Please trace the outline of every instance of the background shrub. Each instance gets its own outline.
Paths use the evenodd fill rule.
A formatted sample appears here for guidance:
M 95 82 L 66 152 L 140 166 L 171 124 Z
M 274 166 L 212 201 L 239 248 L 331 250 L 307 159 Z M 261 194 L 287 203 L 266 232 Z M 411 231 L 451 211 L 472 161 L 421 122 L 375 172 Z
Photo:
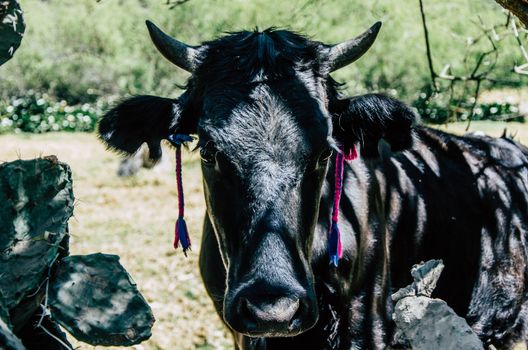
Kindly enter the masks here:
M 302 32 L 315 39 L 328 43 L 335 43 L 355 36 L 379 19 L 384 23 L 378 39 L 371 51 L 356 63 L 335 73 L 335 78 L 346 83 L 347 93 L 354 94 L 376 91 L 384 92 L 420 107 L 420 95 L 429 82 L 422 27 L 418 3 L 389 0 L 366 1 L 354 0 L 297 0 L 277 2 L 266 0 L 190 0 L 171 9 L 166 0 L 108 0 L 98 2 L 94 0 L 23 0 L 27 27 L 25 38 L 14 59 L 0 67 L 0 98 L 4 104 L 14 106 L 11 102 L 26 98 L 29 90 L 54 105 L 64 100 L 68 106 L 93 104 L 102 98 L 124 97 L 135 94 L 152 94 L 169 97 L 177 97 L 189 74 L 167 62 L 156 50 L 149 39 L 144 23 L 144 19 L 151 19 L 170 34 L 189 44 L 196 44 L 216 37 L 227 31 L 278 26 Z M 451 1 L 425 0 L 431 43 L 437 71 L 449 62 L 453 75 L 467 75 L 480 52 L 490 49 L 486 40 L 476 40 L 482 33 L 482 28 L 504 23 L 505 16 L 501 8 L 492 1 L 455 0 Z M 526 85 L 528 79 L 510 72 L 514 63 L 522 60 L 519 48 L 513 37 L 504 37 L 497 41 L 500 53 L 492 78 L 497 79 L 497 83 L 483 83 L 482 90 L 506 86 L 520 88 Z M 449 118 L 437 118 L 448 121 L 458 114 L 448 111 Z M 40 131 L 49 128 L 44 123 Z M 464 55 L 470 49 L 470 56 Z
M 45 94 L 40 93 L 29 90 L 24 97 L 12 98 L 2 102 L 0 105 L 0 133 L 7 132 L 23 132 L 40 133 L 52 131 L 93 131 L 99 118 L 107 107 L 108 104 L 101 99 L 94 103 L 87 103 L 74 105 L 70 105 L 64 100 L 58 101 Z

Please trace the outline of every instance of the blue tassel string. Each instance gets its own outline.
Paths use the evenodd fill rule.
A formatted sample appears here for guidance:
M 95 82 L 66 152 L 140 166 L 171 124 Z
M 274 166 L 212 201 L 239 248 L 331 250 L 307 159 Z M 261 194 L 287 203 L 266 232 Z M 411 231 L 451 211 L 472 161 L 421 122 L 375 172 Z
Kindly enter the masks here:
M 332 221 L 329 237 L 329 243 L 328 241 L 330 260 L 330 264 L 335 266 L 336 267 L 338 266 L 338 262 L 340 257 L 339 249 L 340 241 L 340 234 L 337 222 Z
M 173 135 L 169 135 L 168 139 L 171 144 L 176 147 L 180 146 L 186 142 L 190 142 L 194 140 L 193 139 L 190 135 L 184 134 L 171 134 Z
M 175 232 L 174 249 L 178 248 L 179 243 L 181 243 L 181 246 L 185 255 L 186 257 L 187 255 L 187 250 L 189 250 L 191 245 L 190 237 L 189 236 L 186 223 L 184 218 L 183 217 L 179 217 L 176 222 L 175 228 Z

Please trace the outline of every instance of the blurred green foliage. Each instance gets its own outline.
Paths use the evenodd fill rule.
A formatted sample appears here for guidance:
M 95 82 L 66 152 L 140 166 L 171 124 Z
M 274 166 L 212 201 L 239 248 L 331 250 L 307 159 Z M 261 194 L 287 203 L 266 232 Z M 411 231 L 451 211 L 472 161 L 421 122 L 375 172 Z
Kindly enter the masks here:
M 159 54 L 151 43 L 144 25 L 144 19 L 151 19 L 163 29 L 180 40 L 193 45 L 216 37 L 227 31 L 275 26 L 296 30 L 324 43 L 335 43 L 356 36 L 378 19 L 384 23 L 377 41 L 369 53 L 354 64 L 335 73 L 335 79 L 347 83 L 346 88 L 350 94 L 382 91 L 411 103 L 427 90 L 429 79 L 418 1 L 377 0 L 373 1 L 347 0 L 301 0 L 281 1 L 259 0 L 190 0 L 171 9 L 166 0 L 24 0 L 23 4 L 27 26 L 25 38 L 16 58 L 0 67 L 0 99 L 10 99 L 26 95 L 28 90 L 45 93 L 54 100 L 64 100 L 70 105 L 97 102 L 101 97 L 146 94 L 175 97 L 182 93 L 178 86 L 185 84 L 188 74 L 172 65 Z M 426 0 L 424 4 L 427 12 L 431 43 L 437 72 L 448 62 L 454 75 L 468 75 L 477 56 L 464 57 L 468 47 L 482 32 L 479 16 L 488 27 L 505 22 L 505 16 L 501 8 L 492 1 L 455 0 L 451 1 Z M 483 84 L 482 90 L 500 86 L 526 87 L 527 79 L 511 72 L 513 63 L 521 60 L 521 54 L 513 37 L 505 37 L 498 41 L 500 56 L 492 77 L 504 82 Z M 489 43 L 482 39 L 470 46 L 474 52 L 489 50 Z
M 461 95 L 461 97 L 455 98 L 451 98 L 449 93 L 432 94 L 431 89 L 425 89 L 412 103 L 412 105 L 423 119 L 432 124 L 443 124 L 458 121 L 479 120 L 508 121 L 525 122 L 524 116 L 519 116 L 519 107 L 507 102 L 475 103 L 474 96 Z
M 93 131 L 99 118 L 107 107 L 109 105 L 101 99 L 94 103 L 87 103 L 75 105 L 70 105 L 64 100 L 58 101 L 46 94 L 37 93 L 29 89 L 23 97 L 11 98 L 0 102 L 0 133 L 9 132 L 23 132 L 40 133 L 52 131 Z

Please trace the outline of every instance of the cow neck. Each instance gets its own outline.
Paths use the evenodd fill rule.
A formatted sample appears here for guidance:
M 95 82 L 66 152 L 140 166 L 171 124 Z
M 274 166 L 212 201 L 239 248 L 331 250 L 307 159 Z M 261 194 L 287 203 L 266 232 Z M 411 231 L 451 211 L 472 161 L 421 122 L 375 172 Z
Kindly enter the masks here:
M 334 183 L 334 193 L 332 215 L 331 223 L 328 235 L 328 249 L 330 257 L 330 264 L 336 266 L 337 268 L 339 260 L 342 256 L 342 249 L 340 233 L 338 224 L 339 216 L 339 210 L 340 200 L 342 192 L 344 171 L 344 162 L 353 160 L 357 158 L 357 151 L 355 146 L 346 151 L 344 146 L 340 146 L 336 156 Z
M 178 202 L 178 217 L 175 224 L 174 237 L 174 241 L 173 245 L 176 250 L 181 243 L 181 245 L 185 256 L 187 256 L 187 252 L 191 247 L 191 243 L 186 223 L 184 217 L 184 195 L 182 181 L 182 169 L 181 148 L 182 144 L 193 140 L 191 136 L 184 134 L 174 134 L 169 136 L 169 140 L 175 147 L 176 168 L 175 169 L 177 186 Z

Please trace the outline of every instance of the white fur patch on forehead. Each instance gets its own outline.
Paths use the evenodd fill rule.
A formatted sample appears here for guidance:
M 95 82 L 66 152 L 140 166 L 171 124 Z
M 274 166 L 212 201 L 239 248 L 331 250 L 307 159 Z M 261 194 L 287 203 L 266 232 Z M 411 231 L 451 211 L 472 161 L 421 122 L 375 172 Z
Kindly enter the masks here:
M 297 160 L 301 154 L 309 151 L 309 146 L 303 138 L 303 133 L 287 105 L 277 96 L 271 93 L 268 87 L 264 85 L 258 85 L 249 96 L 251 101 L 241 103 L 232 110 L 231 114 L 218 125 L 214 120 L 206 121 L 203 127 L 215 142 L 219 150 L 223 152 L 226 156 L 244 167 L 249 165 L 257 160 L 266 160 L 281 163 Z
M 217 148 L 232 162 L 246 182 L 254 198 L 259 198 L 259 203 L 252 204 L 261 207 L 281 196 L 281 191 L 296 186 L 303 170 L 304 163 L 302 158 L 310 152 L 310 146 L 295 118 L 289 108 L 279 97 L 272 94 L 267 86 L 259 85 L 250 93 L 250 101 L 242 103 L 232 110 L 231 114 L 218 125 L 214 120 L 204 121 L 203 128 L 216 144 Z

